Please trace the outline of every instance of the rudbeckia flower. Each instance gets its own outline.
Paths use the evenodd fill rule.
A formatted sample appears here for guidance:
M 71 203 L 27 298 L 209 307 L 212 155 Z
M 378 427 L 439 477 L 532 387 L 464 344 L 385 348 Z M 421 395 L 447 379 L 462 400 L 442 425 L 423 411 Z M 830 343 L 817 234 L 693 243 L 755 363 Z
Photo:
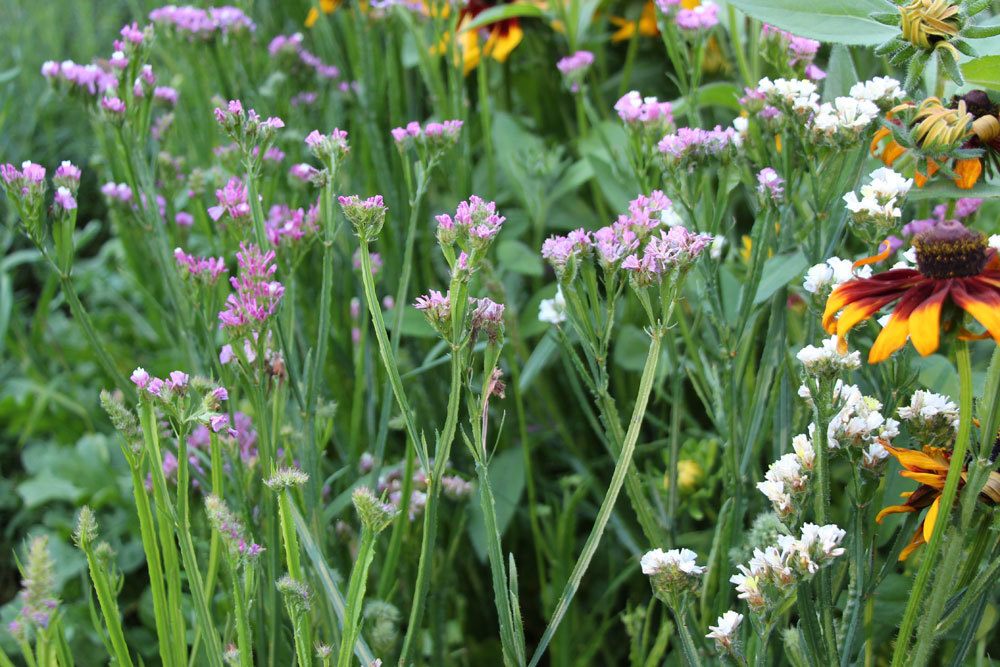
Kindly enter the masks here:
M 1000 344 L 1000 258 L 982 234 L 969 230 L 959 222 L 948 219 L 913 237 L 917 258 L 917 269 L 893 269 L 867 278 L 851 280 L 835 288 L 828 299 L 822 324 L 828 332 L 837 334 L 842 348 L 846 350 L 846 335 L 853 327 L 893 302 L 898 302 L 888 322 L 874 342 L 868 358 L 870 363 L 879 363 L 905 345 L 908 337 L 922 357 L 938 350 L 941 329 L 961 328 L 962 310 L 985 327 L 987 335 L 970 337 L 984 338 L 988 335 Z M 888 248 L 878 257 L 888 256 Z
M 611 42 L 620 42 L 629 40 L 637 33 L 644 37 L 654 37 L 659 35 L 659 30 L 657 24 L 656 9 L 652 0 L 648 0 L 644 5 L 638 20 L 630 20 L 624 17 L 614 16 L 609 17 L 610 23 L 618 29 L 611 35 Z M 692 6 L 696 6 L 701 3 L 696 0 Z M 686 0 L 685 5 L 690 4 L 690 0 Z
M 879 524 L 889 514 L 920 512 L 927 507 L 928 511 L 909 543 L 900 554 L 899 560 L 906 560 L 913 551 L 929 541 L 940 511 L 940 499 L 950 464 L 950 453 L 944 449 L 928 446 L 923 447 L 922 451 L 897 448 L 886 445 L 885 447 L 904 469 L 899 472 L 901 476 L 920 482 L 920 486 L 914 491 L 901 494 L 905 500 L 904 504 L 890 506 L 881 510 L 875 519 Z M 1000 503 L 1000 473 L 993 471 L 979 495 L 979 500 L 991 506 Z M 964 486 L 968 472 L 964 470 L 959 485 Z
M 467 74 L 476 68 L 483 57 L 490 57 L 499 62 L 505 62 L 513 50 L 519 45 L 523 38 L 523 31 L 518 17 L 497 20 L 476 30 L 464 30 L 465 26 L 483 12 L 496 6 L 504 4 L 510 0 L 470 0 L 461 10 L 457 31 L 458 39 L 462 52 L 464 72 Z M 480 47 L 481 35 L 485 36 L 485 42 Z
M 320 12 L 327 15 L 333 13 L 341 4 L 343 0 L 319 0 L 319 6 L 314 6 L 310 8 L 305 23 L 306 28 L 312 28 L 318 20 L 320 16 Z
M 936 98 L 928 98 L 915 108 L 912 104 L 902 104 L 887 113 L 886 118 L 902 131 L 895 133 L 888 127 L 882 127 L 874 135 L 870 148 L 873 156 L 881 151 L 880 158 L 886 166 L 892 166 L 895 161 L 910 151 L 916 156 L 919 166 L 913 177 L 918 187 L 923 187 L 927 180 L 946 165 L 951 165 L 945 171 L 960 189 L 971 189 L 983 174 L 984 162 L 995 167 L 1000 157 L 1000 120 L 997 107 L 983 90 L 974 90 L 960 97 L 956 97 L 946 106 Z M 895 115 L 915 110 L 907 129 Z M 919 170 L 920 161 L 926 161 L 925 171 Z

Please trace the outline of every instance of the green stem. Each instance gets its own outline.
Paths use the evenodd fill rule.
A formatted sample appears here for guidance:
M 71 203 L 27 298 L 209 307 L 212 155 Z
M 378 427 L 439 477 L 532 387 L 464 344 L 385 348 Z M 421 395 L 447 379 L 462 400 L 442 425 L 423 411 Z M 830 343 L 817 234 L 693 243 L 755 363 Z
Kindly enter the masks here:
M 237 632 L 237 644 L 241 667 L 253 667 L 253 644 L 250 633 L 249 616 L 244 590 L 239 581 L 239 574 L 238 567 L 232 567 L 231 573 Z
M 618 461 L 615 468 L 610 485 L 599 510 L 595 523 L 569 578 L 550 621 L 530 662 L 531 667 L 538 665 L 541 658 L 564 617 L 597 549 L 624 481 L 633 456 L 655 377 L 664 330 L 661 325 L 652 330 L 650 346 L 641 377 L 634 410 Z
M 132 667 L 132 662 L 124 636 L 116 597 L 112 590 L 107 574 L 98 562 L 91 544 L 85 543 L 84 548 L 90 574 L 97 594 L 98 600 L 112 646 L 117 665 Z
M 683 656 L 689 667 L 700 667 L 701 663 L 696 646 L 694 642 L 689 629 L 682 609 L 671 607 L 680 640 L 680 644 Z
M 971 364 L 968 342 L 958 340 L 955 352 L 960 384 L 960 424 L 942 494 L 937 502 L 939 509 L 930 540 L 925 548 L 921 564 L 913 584 L 897 638 L 891 667 L 901 667 L 906 664 L 911 656 L 909 649 L 911 635 L 915 627 L 926 587 L 940 551 L 946 526 L 950 523 L 951 513 L 964 467 L 966 454 L 969 446 L 972 422 L 973 393 Z

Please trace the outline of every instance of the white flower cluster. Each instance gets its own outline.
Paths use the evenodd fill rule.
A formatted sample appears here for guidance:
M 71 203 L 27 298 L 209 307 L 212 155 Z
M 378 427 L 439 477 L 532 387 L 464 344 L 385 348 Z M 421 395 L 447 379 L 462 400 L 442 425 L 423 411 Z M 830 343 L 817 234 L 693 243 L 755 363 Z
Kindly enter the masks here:
M 854 84 L 848 93 L 852 98 L 869 101 L 879 106 L 883 111 L 894 106 L 896 102 L 904 97 L 904 91 L 899 81 L 890 77 L 876 77 L 870 80 Z
M 844 372 L 860 368 L 860 351 L 854 351 L 843 354 L 838 350 L 838 338 L 834 336 L 823 340 L 820 347 L 809 345 L 805 346 L 797 353 L 796 357 L 803 366 L 806 373 L 814 377 L 833 377 Z
M 843 199 L 855 222 L 859 224 L 873 224 L 878 227 L 892 227 L 901 216 L 900 206 L 913 184 L 913 180 L 905 178 L 888 167 L 882 167 L 870 173 L 870 183 L 861 187 L 861 198 L 853 191 L 844 195 Z
M 665 552 L 661 549 L 654 549 L 644 554 L 640 562 L 643 573 L 650 577 L 651 586 L 656 597 L 669 604 L 678 595 L 687 591 L 692 591 L 697 589 L 700 576 L 704 573 L 706 567 L 697 565 L 695 553 L 688 549 L 673 549 Z
M 844 259 L 834 256 L 821 263 L 814 265 L 807 270 L 803 283 L 803 287 L 806 291 L 817 295 L 823 301 L 833 289 L 846 282 L 855 278 L 869 278 L 872 274 L 872 268 L 868 264 L 855 270 L 853 261 L 849 259 Z
M 740 573 L 732 576 L 729 581 L 734 584 L 739 598 L 746 600 L 752 610 L 759 611 L 776 605 L 782 601 L 789 590 L 802 581 L 806 581 L 835 558 L 843 554 L 845 550 L 839 546 L 846 533 L 835 524 L 821 525 L 805 523 L 799 538 L 788 535 L 778 535 L 776 546 L 770 546 L 763 550 L 755 549 L 749 563 L 737 565 Z
M 914 438 L 924 444 L 943 446 L 948 444 L 954 438 L 959 426 L 959 410 L 957 405 L 945 396 L 919 389 L 911 396 L 910 404 L 899 408 L 898 415 L 907 422 Z
M 836 97 L 832 103 L 824 103 L 818 107 L 811 123 L 811 132 L 815 140 L 832 145 L 845 145 L 857 141 L 860 137 L 877 118 L 879 114 L 879 107 L 873 102 L 852 97 Z
M 794 453 L 785 454 L 770 465 L 765 475 L 765 479 L 757 484 L 758 490 L 767 497 L 776 513 L 783 519 L 796 514 L 803 505 L 802 500 L 808 491 L 807 481 L 809 477 L 805 472 L 812 470 L 815 455 L 810 438 L 802 433 L 793 440 Z
M 729 610 L 719 617 L 715 626 L 709 626 L 710 632 L 704 636 L 715 641 L 717 648 L 721 651 L 726 652 L 730 652 L 736 639 L 736 632 L 745 617 L 733 610 Z
M 806 79 L 788 79 L 780 78 L 773 81 L 765 77 L 758 82 L 757 92 L 763 94 L 768 103 L 790 111 L 812 113 L 818 108 L 819 97 L 816 84 Z
M 551 299 L 544 299 L 540 301 L 538 317 L 539 321 L 557 325 L 565 322 L 567 318 L 566 309 L 566 302 L 560 286 L 557 289 L 555 296 Z
M 863 395 L 855 385 L 843 385 L 839 397 L 841 407 L 831 420 L 827 433 L 828 445 L 832 450 L 843 446 L 866 447 L 871 444 L 886 445 L 899 434 L 899 421 L 881 415 L 882 403 L 873 397 Z
M 988 242 L 989 247 L 1000 250 L 1000 234 L 994 234 L 989 237 Z

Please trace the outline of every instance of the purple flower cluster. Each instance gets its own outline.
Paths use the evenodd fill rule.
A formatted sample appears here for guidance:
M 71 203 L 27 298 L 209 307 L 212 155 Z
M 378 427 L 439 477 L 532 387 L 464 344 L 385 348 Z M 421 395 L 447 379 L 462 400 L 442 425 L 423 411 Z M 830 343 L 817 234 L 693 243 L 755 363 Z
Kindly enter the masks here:
M 658 144 L 659 151 L 666 155 L 670 164 L 686 160 L 693 160 L 724 157 L 732 150 L 738 148 L 742 143 L 742 136 L 732 127 L 723 128 L 718 125 L 711 130 L 707 130 L 699 128 L 679 128 L 677 132 L 665 135 Z
M 108 182 L 101 187 L 101 192 L 109 202 L 117 202 L 123 204 L 127 204 L 132 203 L 134 196 L 130 187 L 124 183 L 120 183 Z
M 179 370 L 172 371 L 166 380 L 151 375 L 141 367 L 137 367 L 130 376 L 130 380 L 140 391 L 144 391 L 148 394 L 163 399 L 167 399 L 171 396 L 185 393 L 189 383 L 189 375 Z
M 903 226 L 902 233 L 907 236 L 914 235 L 927 231 L 941 223 L 947 221 L 947 204 L 939 204 L 932 209 L 932 218 L 914 220 Z M 956 201 L 952 215 L 952 220 L 961 221 L 977 212 L 985 200 L 977 198 L 963 198 Z
M 767 24 L 763 24 L 761 30 L 761 37 L 765 44 L 773 44 L 787 56 L 787 65 L 803 73 L 808 78 L 815 81 L 825 78 L 826 73 L 813 64 L 821 43 L 815 40 L 796 36 L 788 32 Z
M 289 176 L 299 181 L 306 183 L 311 182 L 314 177 L 319 173 L 317 169 L 307 163 L 298 163 L 293 165 L 289 170 Z
M 349 196 L 339 196 L 338 201 L 341 206 L 345 216 L 351 223 L 359 237 L 365 239 L 373 238 L 379 234 L 383 226 L 387 209 L 381 195 L 375 195 L 362 200 L 357 194 Z
M 316 157 L 329 167 L 335 165 L 349 152 L 348 133 L 335 127 L 328 136 L 315 129 L 306 136 L 305 143 Z
M 71 191 L 65 187 L 61 186 L 56 189 L 54 197 L 54 203 L 57 209 L 67 212 L 77 209 L 77 202 Z
M 45 188 L 46 169 L 42 166 L 28 161 L 22 163 L 20 170 L 10 163 L 0 165 L 0 176 L 9 195 L 22 198 L 28 198 L 39 197 L 44 194 Z
M 584 78 L 589 70 L 594 61 L 594 55 L 591 51 L 579 50 L 568 56 L 561 58 L 556 64 L 558 70 L 562 73 L 564 80 L 571 91 L 575 93 L 579 91 Z
M 291 209 L 287 204 L 274 205 L 270 208 L 266 225 L 266 231 L 268 239 L 273 246 L 293 243 L 300 240 L 307 235 L 314 234 L 317 228 L 318 208 L 312 205 L 307 213 L 301 208 Z
M 397 146 L 401 150 L 413 145 L 419 148 L 443 148 L 453 145 L 457 142 L 463 124 L 462 120 L 446 120 L 442 122 L 430 122 L 422 127 L 417 121 L 412 121 L 404 127 L 398 127 L 391 130 L 391 135 Z
M 106 96 L 101 99 L 100 105 L 103 110 L 114 116 L 123 116 L 126 110 L 126 106 L 124 101 L 117 97 L 108 97 Z
M 231 331 L 238 332 L 248 329 L 257 329 L 273 315 L 284 293 L 284 286 L 279 282 L 271 279 L 278 268 L 273 262 L 275 255 L 274 250 L 262 253 L 255 244 L 240 244 L 240 250 L 237 254 L 238 266 L 238 276 L 229 278 L 234 291 L 227 297 L 225 310 L 220 311 L 218 315 L 221 327 Z
M 757 177 L 758 184 L 757 191 L 766 201 L 777 203 L 783 201 L 785 180 L 771 167 L 766 167 L 758 172 Z
M 117 73 L 96 64 L 80 65 L 71 60 L 67 60 L 62 62 L 48 61 L 44 63 L 41 69 L 42 76 L 51 81 L 60 81 L 65 83 L 73 90 L 81 91 L 91 96 L 95 96 L 108 94 L 113 95 L 117 92 L 119 84 Z
M 273 58 L 286 58 L 295 64 L 299 64 L 312 71 L 321 79 L 338 79 L 341 71 L 335 66 L 324 63 L 315 55 L 303 47 L 303 36 L 300 32 L 290 35 L 280 35 L 273 38 L 268 47 L 269 54 Z
M 252 560 L 259 556 L 264 550 L 262 546 L 254 542 L 248 537 L 246 529 L 242 522 L 226 505 L 221 499 L 214 495 L 209 495 L 205 500 L 206 513 L 213 528 L 218 532 L 233 554 L 247 560 Z
M 473 333 L 484 333 L 491 341 L 495 341 L 502 335 L 505 306 L 486 298 L 470 298 L 469 303 L 472 308 L 471 325 Z
M 435 216 L 437 223 L 437 237 L 442 246 L 450 246 L 457 243 L 463 248 L 468 240 L 474 249 L 478 249 L 490 243 L 499 232 L 506 218 L 498 214 L 495 202 L 488 202 L 473 194 L 468 200 L 460 203 L 454 216 L 443 214 Z
M 706 0 L 705 2 L 691 9 L 682 8 L 678 10 L 674 20 L 678 28 L 683 31 L 690 32 L 708 30 L 716 26 L 719 22 L 718 15 L 718 6 L 713 2 Z
M 155 100 L 162 102 L 172 107 L 177 105 L 178 97 L 178 93 L 176 89 L 166 86 L 156 86 L 153 91 L 153 96 Z
M 418 310 L 422 311 L 432 325 L 439 329 L 447 325 L 451 317 L 451 306 L 450 293 L 445 293 L 435 290 L 430 290 L 428 294 L 418 297 L 413 306 Z
M 238 221 L 245 219 L 250 215 L 251 209 L 247 197 L 247 188 L 239 178 L 234 176 L 227 183 L 223 188 L 216 190 L 217 205 L 206 209 L 213 221 L 218 221 L 224 214 L 228 214 L 231 218 Z
M 241 9 L 231 6 L 214 7 L 206 9 L 190 6 L 168 5 L 152 10 L 148 17 L 154 24 L 172 29 L 180 36 L 190 39 L 201 39 L 206 40 L 217 35 L 223 36 L 255 31 L 257 26 Z
M 224 258 L 202 257 L 187 254 L 179 247 L 174 249 L 174 257 L 179 268 L 186 269 L 185 275 L 210 284 L 214 284 L 222 274 L 227 272 Z
M 227 133 L 245 152 L 250 151 L 255 147 L 268 144 L 274 138 L 276 131 L 284 127 L 284 121 L 277 117 L 268 117 L 265 121 L 253 108 L 245 111 L 240 100 L 230 100 L 225 107 L 218 107 L 214 109 L 214 115 L 218 123 Z
M 693 233 L 681 226 L 675 226 L 650 238 L 641 253 L 634 253 L 625 258 L 621 265 L 630 275 L 635 283 L 640 286 L 650 285 L 658 281 L 678 268 L 683 268 L 699 256 L 712 241 L 711 235 Z
M 633 90 L 622 96 L 614 105 L 614 109 L 622 120 L 628 124 L 639 123 L 645 125 L 653 125 L 657 127 L 666 127 L 671 125 L 673 121 L 671 102 L 659 102 L 656 97 L 642 97 L 638 91 Z

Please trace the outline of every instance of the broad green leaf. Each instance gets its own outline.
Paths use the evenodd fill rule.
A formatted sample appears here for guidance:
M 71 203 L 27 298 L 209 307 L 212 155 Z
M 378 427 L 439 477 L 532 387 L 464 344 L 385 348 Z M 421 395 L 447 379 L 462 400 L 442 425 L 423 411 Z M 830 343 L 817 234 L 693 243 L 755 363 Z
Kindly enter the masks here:
M 497 247 L 497 256 L 501 265 L 510 270 L 524 275 L 539 276 L 543 275 L 543 267 L 540 255 L 522 242 L 515 240 L 506 240 L 499 243 Z
M 699 107 L 714 106 L 726 108 L 738 112 L 741 108 L 738 101 L 742 91 L 733 83 L 722 81 L 705 84 L 698 89 L 697 100 Z M 682 97 L 672 101 L 674 115 L 677 116 L 684 112 L 687 102 L 686 98 Z
M 849 48 L 841 44 L 836 44 L 832 47 L 827 69 L 827 76 L 823 83 L 823 100 L 832 102 L 836 97 L 848 95 L 850 88 L 859 80 Z
M 935 354 L 922 358 L 918 357 L 913 359 L 913 365 L 918 371 L 918 382 L 920 386 L 933 392 L 943 394 L 957 401 L 959 393 L 959 385 L 957 372 L 954 366 L 948 358 L 939 354 Z
M 643 370 L 650 343 L 650 337 L 637 327 L 628 324 L 621 327 L 614 339 L 614 360 L 617 365 L 627 370 L 638 372 Z
M 522 3 L 512 3 L 493 7 L 482 12 L 463 27 L 462 32 L 476 29 L 511 18 L 536 18 L 544 15 L 543 9 L 535 5 Z
M 46 471 L 41 475 L 25 481 L 18 485 L 17 491 L 28 508 L 36 507 L 51 501 L 65 501 L 71 503 L 77 503 L 82 493 L 81 489 L 68 480 L 53 475 Z
M 935 200 L 953 198 L 980 198 L 987 199 L 1000 198 L 1000 183 L 980 182 L 971 189 L 966 190 L 958 188 L 952 181 L 941 176 L 922 188 L 912 188 L 906 199 L 914 200 L 931 199 Z
M 788 284 L 797 277 L 808 267 L 808 261 L 800 250 L 794 253 L 774 256 L 765 262 L 761 276 L 761 280 L 754 298 L 754 304 L 758 304 L 767 300 L 779 289 Z
M 533 382 L 539 374 L 559 352 L 559 345 L 556 339 L 556 335 L 551 332 L 541 338 L 522 368 L 519 380 L 519 390 L 523 392 L 530 388 Z
M 502 537 L 515 512 L 524 488 L 525 480 L 524 460 L 521 448 L 514 448 L 502 452 L 493 457 L 489 464 L 489 474 L 495 502 L 497 529 Z M 485 532 L 485 522 L 477 493 L 470 497 L 468 508 L 470 514 L 468 524 L 469 537 L 480 560 L 485 561 L 487 557 L 487 548 Z
M 961 70 L 967 84 L 996 90 L 1000 90 L 1000 55 L 989 55 L 971 60 L 961 65 Z
M 412 306 L 407 304 L 403 313 L 401 329 L 401 335 L 422 338 L 432 338 L 438 335 L 427 321 L 423 314 Z M 391 310 L 385 310 L 383 315 L 387 329 L 391 331 L 394 327 L 395 317 L 395 313 Z
M 729 4 L 750 16 L 800 36 L 831 43 L 872 46 L 879 44 L 899 34 L 898 28 L 880 24 L 869 17 L 873 12 L 892 12 L 895 6 L 885 0 L 771 0 L 730 0 Z

